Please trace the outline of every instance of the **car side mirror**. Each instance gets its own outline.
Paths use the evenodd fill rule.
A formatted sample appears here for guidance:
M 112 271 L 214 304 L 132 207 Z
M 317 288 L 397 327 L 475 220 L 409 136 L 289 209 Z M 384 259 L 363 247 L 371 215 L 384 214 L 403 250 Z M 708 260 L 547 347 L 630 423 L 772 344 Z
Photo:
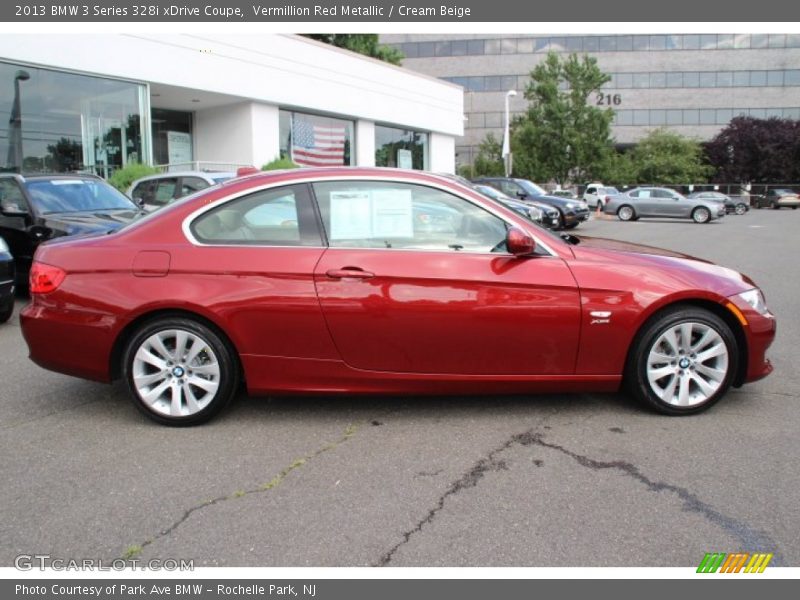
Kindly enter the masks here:
M 527 196 L 527 194 L 523 191 L 517 191 L 516 193 L 517 197 L 521 199 L 525 199 Z
M 535 241 L 531 236 L 519 228 L 512 227 L 507 231 L 506 245 L 507 251 L 514 256 L 525 256 L 533 254 L 535 250 Z
M 28 214 L 27 210 L 19 206 L 16 202 L 8 201 L 3 201 L 0 205 L 0 213 L 6 216 L 11 217 L 16 217 L 27 216 Z

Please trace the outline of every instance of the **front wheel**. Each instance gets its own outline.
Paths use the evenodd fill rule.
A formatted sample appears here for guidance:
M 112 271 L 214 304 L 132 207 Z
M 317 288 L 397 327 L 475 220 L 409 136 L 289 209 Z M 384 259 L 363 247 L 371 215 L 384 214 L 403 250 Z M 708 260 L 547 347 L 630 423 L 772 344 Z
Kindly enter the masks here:
M 680 306 L 664 311 L 646 324 L 634 342 L 626 370 L 626 383 L 633 396 L 660 413 L 676 416 L 694 414 L 707 409 L 719 400 L 730 387 L 738 362 L 738 351 L 735 337 L 729 326 L 713 312 L 690 306 Z
M 629 206 L 625 205 L 618 209 L 617 214 L 618 218 L 622 221 L 629 221 L 633 219 L 635 215 L 633 208 Z
M 709 210 L 703 207 L 698 207 L 693 210 L 692 214 L 692 218 L 695 223 L 703 224 L 708 222 L 711 218 L 711 214 Z
M 143 414 L 162 424 L 176 426 L 196 425 L 209 420 L 229 403 L 238 387 L 239 379 L 235 353 L 217 333 L 207 326 L 191 319 L 179 317 L 168 317 L 145 323 L 127 343 L 123 358 L 123 371 L 134 404 Z
M 735 214 L 740 216 L 745 214 L 747 211 L 747 207 L 745 204 L 741 203 L 735 206 Z

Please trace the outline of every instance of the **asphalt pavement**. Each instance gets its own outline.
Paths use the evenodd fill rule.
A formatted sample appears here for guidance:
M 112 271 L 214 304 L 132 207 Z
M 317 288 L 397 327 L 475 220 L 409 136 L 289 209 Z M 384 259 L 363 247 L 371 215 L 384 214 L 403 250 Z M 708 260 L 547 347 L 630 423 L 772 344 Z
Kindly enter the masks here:
M 778 321 L 778 337 L 770 353 L 776 369 L 769 378 L 731 392 L 710 411 L 688 418 L 669 418 L 648 412 L 622 394 L 423 398 L 241 398 L 209 425 L 178 430 L 150 423 L 134 409 L 123 386 L 91 383 L 46 371 L 29 362 L 16 315 L 0 332 L 0 566 L 11 566 L 18 554 L 46 554 L 67 559 L 124 557 L 193 559 L 197 566 L 694 566 L 709 552 L 773 551 L 773 565 L 800 566 L 800 374 L 794 362 L 800 340 L 800 211 L 755 211 L 706 225 L 662 220 L 623 223 L 611 218 L 593 219 L 573 232 L 639 242 L 693 254 L 745 272 L 760 284 Z M 70 351 L 80 352 L 80 339 Z

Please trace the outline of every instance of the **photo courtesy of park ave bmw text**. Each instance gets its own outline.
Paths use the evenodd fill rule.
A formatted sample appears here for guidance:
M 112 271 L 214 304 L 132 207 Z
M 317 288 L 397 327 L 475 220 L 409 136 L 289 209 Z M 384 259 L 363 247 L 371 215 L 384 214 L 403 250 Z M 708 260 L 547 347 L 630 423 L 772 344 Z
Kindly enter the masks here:
M 36 599 L 131 598 L 293 598 L 313 600 L 603 594 L 627 596 L 682 594 L 702 581 L 751 598 L 757 586 L 786 586 L 800 575 L 800 372 L 793 366 L 800 337 L 800 278 L 800 8 L 773 0 L 716 7 L 708 3 L 574 2 L 310 2 L 43 0 L 0 7 L 0 479 L 0 597 Z

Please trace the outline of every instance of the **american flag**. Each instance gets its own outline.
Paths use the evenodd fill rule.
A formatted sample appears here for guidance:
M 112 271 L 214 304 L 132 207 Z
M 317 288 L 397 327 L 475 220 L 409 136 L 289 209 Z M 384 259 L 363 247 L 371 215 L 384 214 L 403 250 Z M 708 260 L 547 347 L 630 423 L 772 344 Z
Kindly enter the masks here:
M 293 127 L 292 152 L 292 158 L 294 162 L 302 166 L 340 166 L 344 164 L 345 126 L 333 126 L 329 127 L 316 125 L 305 121 L 294 120 Z

